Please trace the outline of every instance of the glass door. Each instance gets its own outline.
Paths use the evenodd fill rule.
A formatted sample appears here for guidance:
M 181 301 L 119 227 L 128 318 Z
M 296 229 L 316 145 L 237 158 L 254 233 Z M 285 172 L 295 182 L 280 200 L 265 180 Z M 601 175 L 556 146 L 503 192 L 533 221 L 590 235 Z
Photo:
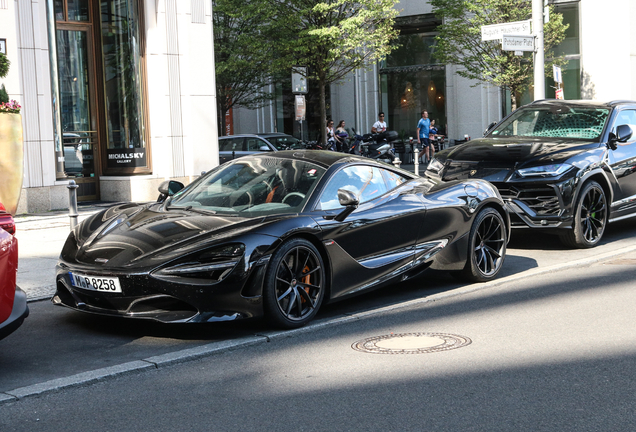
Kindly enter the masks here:
M 59 96 L 64 162 L 64 172 L 67 177 L 73 177 L 79 186 L 78 191 L 78 200 L 95 200 L 99 198 L 98 181 L 96 174 L 95 157 L 98 146 L 97 120 L 95 115 L 93 59 L 92 46 L 92 28 L 88 26 L 75 25 L 67 26 L 58 24 L 56 33 L 59 82 Z

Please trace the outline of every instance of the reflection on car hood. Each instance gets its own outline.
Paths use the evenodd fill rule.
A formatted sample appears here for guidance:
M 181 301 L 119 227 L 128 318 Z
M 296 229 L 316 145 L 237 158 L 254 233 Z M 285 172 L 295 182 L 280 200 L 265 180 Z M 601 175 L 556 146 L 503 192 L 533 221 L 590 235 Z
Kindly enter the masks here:
M 599 147 L 599 143 L 580 140 L 552 138 L 541 139 L 541 138 L 500 137 L 496 138 L 484 138 L 473 140 L 469 142 L 438 153 L 436 157 L 442 162 L 447 159 L 460 162 L 477 162 L 494 167 L 510 167 L 516 165 L 520 167 L 529 163 L 539 162 L 543 160 L 550 163 L 560 163 L 583 151 Z
M 120 212 L 115 208 L 97 215 L 83 223 L 76 234 L 71 232 L 62 252 L 62 260 L 87 264 L 101 264 L 107 267 L 128 267 L 138 265 L 143 259 L 148 266 L 154 257 L 160 257 L 161 262 L 178 257 L 207 243 L 211 244 L 226 236 L 233 236 L 257 226 L 263 222 L 265 217 L 245 218 L 222 216 L 209 216 L 182 210 L 166 210 L 160 204 L 132 207 L 128 205 Z

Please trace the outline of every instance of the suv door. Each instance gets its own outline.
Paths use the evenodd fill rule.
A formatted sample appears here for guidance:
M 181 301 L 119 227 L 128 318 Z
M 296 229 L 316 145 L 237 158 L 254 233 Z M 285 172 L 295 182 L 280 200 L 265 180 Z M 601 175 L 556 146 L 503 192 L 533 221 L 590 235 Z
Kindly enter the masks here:
M 617 149 L 609 152 L 609 158 L 610 164 L 618 183 L 620 191 L 620 196 L 615 196 L 614 201 L 620 201 L 625 199 L 636 198 L 636 109 L 622 109 L 616 116 L 612 125 L 611 132 L 615 133 L 618 126 L 623 125 L 628 125 L 632 128 L 633 134 L 631 138 L 625 143 L 617 143 Z M 613 212 L 632 211 L 633 205 L 628 203 L 628 207 L 612 209 Z M 613 214 L 612 217 L 622 216 L 619 214 Z

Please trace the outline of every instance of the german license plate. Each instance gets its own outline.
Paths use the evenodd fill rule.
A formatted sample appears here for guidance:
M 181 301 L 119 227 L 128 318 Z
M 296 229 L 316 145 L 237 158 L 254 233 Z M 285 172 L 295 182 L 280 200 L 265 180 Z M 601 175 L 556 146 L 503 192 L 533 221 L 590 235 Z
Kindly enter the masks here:
M 104 292 L 121 293 L 122 291 L 118 277 L 95 276 L 69 272 L 71 283 L 74 287 L 90 290 Z

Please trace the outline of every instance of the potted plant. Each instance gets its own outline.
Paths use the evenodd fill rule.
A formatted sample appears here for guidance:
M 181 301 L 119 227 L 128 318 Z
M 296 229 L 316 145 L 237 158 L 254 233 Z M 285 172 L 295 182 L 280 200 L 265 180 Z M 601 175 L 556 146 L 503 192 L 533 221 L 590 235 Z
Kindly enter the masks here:
M 4 156 L 0 157 L 0 200 L 11 214 L 15 214 L 22 187 L 23 173 L 23 147 L 22 124 L 20 112 L 21 106 L 14 100 L 10 100 L 3 84 L 0 88 L 0 154 Z M 7 77 L 10 63 L 5 54 L 0 53 L 0 78 Z

